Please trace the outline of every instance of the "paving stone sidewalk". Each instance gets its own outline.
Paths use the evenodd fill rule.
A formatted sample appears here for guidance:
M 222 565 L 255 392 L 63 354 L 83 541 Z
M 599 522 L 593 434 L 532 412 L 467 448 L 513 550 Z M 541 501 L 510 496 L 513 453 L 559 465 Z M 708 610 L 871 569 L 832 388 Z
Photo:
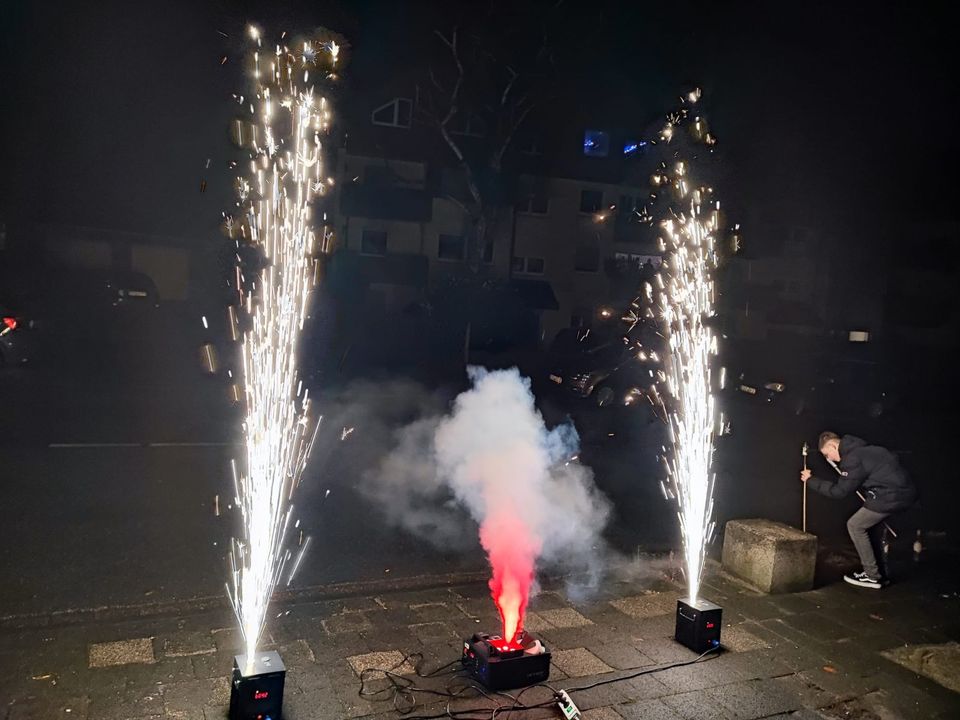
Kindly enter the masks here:
M 753 592 L 711 565 L 701 594 L 724 607 L 723 652 L 699 663 L 656 672 L 571 694 L 587 720 L 729 718 L 960 718 L 960 695 L 930 678 L 949 685 L 958 675 L 960 604 L 950 558 L 917 571 L 884 591 L 869 591 L 836 583 L 805 593 L 770 597 Z M 228 674 L 241 641 L 226 611 L 186 615 L 0 630 L 0 720 L 71 718 L 79 720 L 223 720 L 229 696 Z M 278 649 L 288 669 L 284 717 L 288 720 L 360 718 L 399 718 L 386 680 L 372 675 L 366 689 L 382 693 L 361 698 L 359 673 L 366 668 L 396 668 L 425 688 L 461 687 L 465 682 L 450 674 L 425 680 L 414 677 L 408 653 L 422 653 L 424 669 L 436 668 L 459 657 L 462 639 L 479 630 L 496 631 L 497 617 L 484 585 L 472 584 L 279 606 L 262 647 Z M 552 687 L 570 688 L 696 657 L 672 640 L 678 585 L 662 579 L 611 582 L 587 600 L 571 600 L 561 585 L 548 583 L 532 601 L 526 623 L 553 651 Z M 443 713 L 447 701 L 418 693 L 416 714 Z M 509 712 L 509 718 L 560 718 L 556 707 Z M 451 703 L 454 709 L 492 707 L 485 698 L 465 697 Z M 535 687 L 520 699 L 527 705 L 550 700 L 550 690 Z

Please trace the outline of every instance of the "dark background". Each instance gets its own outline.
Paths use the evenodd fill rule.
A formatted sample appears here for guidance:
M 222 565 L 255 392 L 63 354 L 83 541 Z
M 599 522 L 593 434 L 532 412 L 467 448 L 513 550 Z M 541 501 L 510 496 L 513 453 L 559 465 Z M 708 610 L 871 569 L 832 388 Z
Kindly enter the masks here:
M 905 7 L 758 4 L 714 4 L 567 3 L 570 21 L 583 28 L 583 43 L 566 46 L 567 102 L 606 113 L 625 97 L 658 115 L 680 89 L 700 84 L 722 147 L 723 201 L 745 230 L 745 254 L 777 252 L 778 236 L 749 229 L 806 224 L 835 239 L 824 251 L 851 278 L 896 272 L 897 257 L 913 252 L 916 226 L 953 218 L 956 86 L 946 19 L 933 5 Z M 349 36 L 354 52 L 343 94 L 422 52 L 434 29 L 448 28 L 487 4 L 405 3 L 194 3 L 4 3 L 1 16 L 3 108 L 0 214 L 11 228 L 58 223 L 185 237 L 216 249 L 220 213 L 232 203 L 227 125 L 234 112 L 230 94 L 245 87 L 239 61 L 246 22 L 274 28 L 326 25 Z M 223 544 L 232 527 L 213 516 L 213 498 L 228 488 L 227 460 L 235 455 L 238 426 L 220 387 L 197 374 L 201 314 L 221 314 L 219 275 L 213 270 L 190 304 L 166 309 L 151 320 L 104 318 L 61 302 L 43 367 L 9 373 L 2 381 L 3 564 L 11 579 L 0 595 L 4 614 L 219 593 Z M 482 556 L 440 553 L 378 524 L 375 513 L 357 493 L 357 460 L 337 449 L 337 418 L 330 425 L 328 464 L 314 469 L 302 501 L 317 542 L 301 579 L 303 584 L 482 567 Z M 610 536 L 620 550 L 676 543 L 675 513 L 659 496 L 655 455 L 659 436 L 637 415 L 604 415 L 591 409 L 574 413 L 585 445 L 584 458 L 619 508 Z M 839 417 L 770 418 L 749 407 L 738 415 L 734 435 L 719 442 L 718 517 L 757 514 L 797 523 L 799 444 Z M 921 399 L 909 418 L 849 421 L 845 428 L 897 448 L 938 511 L 933 527 L 947 527 L 955 473 L 948 455 L 950 411 Z M 813 529 L 827 539 L 842 537 L 845 507 L 813 499 Z M 570 409 L 546 394 L 540 402 L 549 421 L 561 420 Z M 63 443 L 131 443 L 131 447 L 62 448 Z M 948 377 L 939 397 L 956 395 Z
M 679 89 L 694 84 L 704 87 L 732 179 L 723 197 L 747 216 L 770 216 L 834 227 L 847 242 L 868 251 L 876 230 L 919 218 L 948 217 L 957 147 L 952 120 L 957 97 L 946 21 L 933 4 L 884 10 L 860 4 L 787 6 L 762 3 L 735 3 L 728 8 L 698 3 L 641 4 L 601 2 L 572 5 L 569 15 L 583 25 L 584 46 L 567 48 L 578 61 L 570 83 L 583 103 L 625 93 L 645 99 L 655 115 Z M 200 197 L 198 187 L 206 159 L 226 152 L 225 122 L 231 117 L 230 94 L 242 86 L 238 61 L 241 33 L 249 20 L 270 27 L 307 27 L 321 23 L 345 33 L 354 45 L 353 74 L 383 73 L 421 48 L 433 30 L 450 27 L 485 3 L 284 3 L 284 9 L 253 3 L 14 3 L 3 6 L 5 161 L 3 213 L 175 233 L 197 233 L 216 224 L 216 201 L 229 198 L 229 174 L 207 172 L 210 196 Z

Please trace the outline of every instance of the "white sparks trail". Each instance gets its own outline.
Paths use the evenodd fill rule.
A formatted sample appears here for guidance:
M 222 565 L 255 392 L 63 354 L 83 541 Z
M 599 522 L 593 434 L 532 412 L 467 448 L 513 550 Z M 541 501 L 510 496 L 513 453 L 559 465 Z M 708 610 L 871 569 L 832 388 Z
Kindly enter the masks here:
M 284 546 L 293 510 L 291 498 L 305 468 L 316 433 L 310 420 L 310 397 L 297 376 L 297 346 L 316 272 L 314 255 L 328 250 L 325 230 L 318 248 L 311 218 L 311 202 L 325 191 L 321 135 L 328 129 L 330 114 L 326 100 L 316 94 L 308 73 L 322 77 L 321 69 L 336 64 L 337 43 L 304 42 L 294 50 L 279 44 L 271 55 L 262 55 L 260 32 L 250 28 L 256 47 L 253 54 L 253 95 L 247 98 L 248 122 L 237 121 L 238 141 L 251 154 L 248 174 L 237 179 L 239 217 L 226 219 L 239 254 L 253 246 L 262 260 L 262 268 L 246 268 L 249 278 L 237 267 L 239 314 L 246 314 L 242 342 L 245 455 L 245 471 L 241 473 L 232 465 L 236 499 L 242 516 L 244 537 L 233 541 L 230 555 L 231 579 L 226 588 L 243 635 L 248 659 L 253 657 L 266 620 L 269 601 L 292 554 Z M 289 578 L 296 572 L 308 544 L 304 543 Z
M 686 571 L 690 599 L 696 602 L 704 562 L 705 548 L 712 534 L 713 496 L 714 477 L 711 469 L 715 421 L 715 404 L 712 389 L 710 359 L 716 352 L 716 338 L 705 322 L 713 316 L 714 287 L 712 271 L 716 264 L 713 237 L 717 216 L 715 208 L 703 215 L 704 190 L 683 191 L 683 198 L 689 198 L 688 212 L 662 224 L 668 258 L 664 266 L 665 286 L 660 298 L 668 349 L 665 367 L 666 385 L 671 401 L 668 416 L 673 452 L 666 460 L 668 476 L 676 490 L 684 548 Z M 686 182 L 681 168 L 677 176 L 680 183 Z
M 662 395 L 653 386 L 652 401 L 662 409 L 669 428 L 671 446 L 664 455 L 668 481 L 660 484 L 665 498 L 676 499 L 684 547 L 685 571 L 690 601 L 697 602 L 707 546 L 713 535 L 713 499 L 714 477 L 712 466 L 715 433 L 722 432 L 724 420 L 716 414 L 710 358 L 717 353 L 717 340 L 707 322 L 714 316 L 715 291 L 713 275 L 718 263 L 715 240 L 720 220 L 719 204 L 712 199 L 712 188 L 693 186 L 686 163 L 680 159 L 670 169 L 664 164 L 654 178 L 654 185 L 671 189 L 674 201 L 670 203 L 669 216 L 661 222 L 661 250 L 666 256 L 656 281 L 662 332 L 666 342 L 666 355 L 657 378 L 664 391 Z M 688 119 L 688 107 L 700 99 L 698 90 L 683 98 L 680 111 L 668 115 L 668 122 L 659 139 L 669 144 L 680 124 Z M 693 139 L 708 146 L 715 144 L 701 117 L 693 117 Z M 653 299 L 653 289 L 647 285 L 646 298 Z M 635 313 L 624 319 L 636 323 L 638 317 Z M 656 353 L 649 353 L 650 358 L 656 360 Z

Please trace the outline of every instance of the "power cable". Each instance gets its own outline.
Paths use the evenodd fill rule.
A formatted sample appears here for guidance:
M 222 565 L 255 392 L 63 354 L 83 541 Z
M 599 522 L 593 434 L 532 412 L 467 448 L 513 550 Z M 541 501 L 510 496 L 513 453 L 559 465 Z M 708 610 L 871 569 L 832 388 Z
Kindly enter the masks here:
M 407 720 L 494 720 L 509 713 L 538 708 L 556 706 L 562 692 L 548 683 L 538 683 L 525 688 L 515 695 L 506 692 L 488 691 L 468 678 L 458 674 L 463 671 L 453 667 L 461 661 L 457 659 L 425 673 L 422 668 L 424 657 L 422 653 L 410 653 L 391 668 L 364 668 L 360 674 L 359 697 L 372 697 L 391 692 L 394 709 Z M 594 688 L 697 663 L 722 647 L 717 643 L 693 659 L 642 669 L 626 675 L 600 680 L 587 684 L 562 689 L 568 694 L 589 690 Z M 420 687 L 410 678 L 395 672 L 415 658 L 414 673 L 420 679 L 434 678 L 449 674 L 453 676 L 443 690 Z M 416 697 L 418 693 L 447 699 L 446 708 L 442 713 L 412 715 L 417 703 Z M 455 710 L 450 707 L 454 700 L 481 696 L 494 703 L 493 707 Z M 553 694 L 552 700 L 526 705 L 520 699 L 525 693 L 536 688 L 545 688 Z M 368 689 L 367 685 L 376 673 L 381 673 L 388 682 L 388 686 L 375 690 Z M 467 683 L 458 687 L 453 685 L 458 679 Z

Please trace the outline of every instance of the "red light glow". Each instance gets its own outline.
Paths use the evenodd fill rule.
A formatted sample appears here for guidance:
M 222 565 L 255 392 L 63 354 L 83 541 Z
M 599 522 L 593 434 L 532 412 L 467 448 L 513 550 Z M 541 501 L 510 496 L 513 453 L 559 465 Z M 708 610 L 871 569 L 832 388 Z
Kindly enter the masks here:
M 263 700 L 269 697 L 269 691 L 254 691 L 254 700 Z
M 515 640 L 511 641 L 500 640 L 491 643 L 499 652 L 508 652 L 522 650 L 524 646 Z
M 16 318 L 8 316 L 3 318 L 3 322 L 6 327 L 10 330 L 15 330 L 18 324 Z
M 505 507 L 490 513 L 480 528 L 481 543 L 488 555 L 493 575 L 489 582 L 492 597 L 498 609 L 503 625 L 502 637 L 507 644 L 514 644 L 517 635 L 523 628 L 523 620 L 534 575 L 535 560 L 541 549 L 541 543 L 533 534 L 528 526 L 519 515 L 516 507 Z

